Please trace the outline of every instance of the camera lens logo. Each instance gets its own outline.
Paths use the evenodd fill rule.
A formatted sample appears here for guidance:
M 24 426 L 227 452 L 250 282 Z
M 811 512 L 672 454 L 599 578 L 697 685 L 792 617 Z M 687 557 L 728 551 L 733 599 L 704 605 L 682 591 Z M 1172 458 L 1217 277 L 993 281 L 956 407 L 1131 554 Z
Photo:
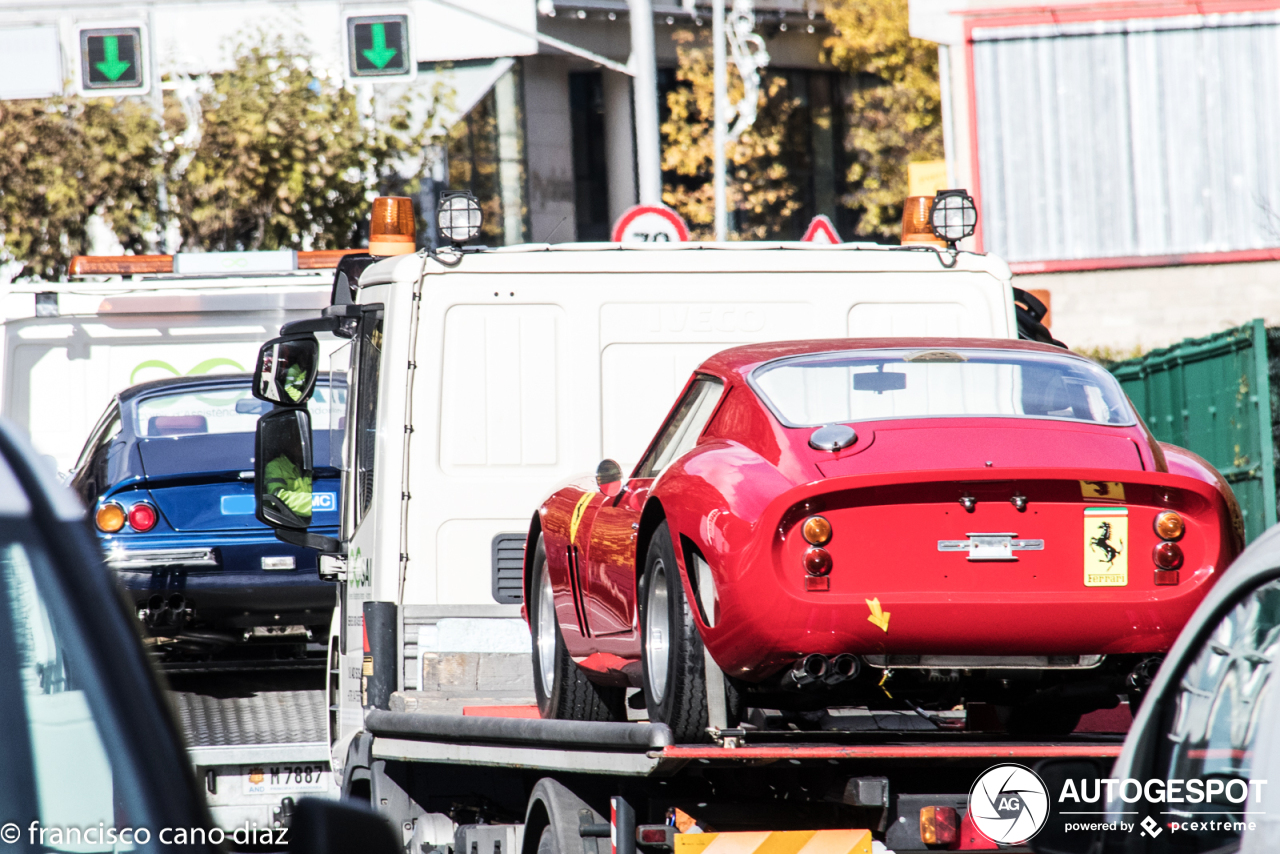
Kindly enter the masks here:
M 1048 820 L 1049 799 L 1046 787 L 1037 774 L 1024 766 L 1013 764 L 1002 764 L 989 769 L 976 780 L 969 796 L 968 815 L 978 831 L 995 843 L 1008 844 L 1023 842 L 1035 836 Z

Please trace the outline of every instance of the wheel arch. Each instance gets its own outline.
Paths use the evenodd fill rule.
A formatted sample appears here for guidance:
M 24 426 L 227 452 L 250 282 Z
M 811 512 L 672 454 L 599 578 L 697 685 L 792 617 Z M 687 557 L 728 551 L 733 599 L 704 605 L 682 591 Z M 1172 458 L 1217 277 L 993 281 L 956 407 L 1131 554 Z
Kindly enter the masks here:
M 642 513 L 637 534 L 636 558 L 635 562 L 636 584 L 636 590 L 640 591 L 640 583 L 643 576 L 649 547 L 654 533 L 659 525 L 666 520 L 666 513 L 659 498 L 651 497 L 646 503 Z
M 531 590 L 533 566 L 538 540 L 542 533 L 541 510 L 533 515 L 526 539 L 523 561 L 523 577 L 522 581 L 523 593 L 522 609 L 525 614 L 526 620 L 530 618 L 529 605 L 531 600 L 532 588 Z

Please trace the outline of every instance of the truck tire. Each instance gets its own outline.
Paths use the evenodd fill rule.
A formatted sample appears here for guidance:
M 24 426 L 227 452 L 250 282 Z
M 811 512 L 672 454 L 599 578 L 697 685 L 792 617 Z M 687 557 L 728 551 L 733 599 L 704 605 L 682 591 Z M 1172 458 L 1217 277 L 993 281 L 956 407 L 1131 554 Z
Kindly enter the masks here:
M 543 539 L 539 534 L 532 567 L 532 580 L 529 612 L 533 639 L 534 688 L 540 715 L 544 719 L 587 721 L 626 721 L 625 688 L 598 685 L 590 681 L 569 655 L 555 615 L 554 601 Z
M 584 838 L 579 831 L 580 825 L 608 823 L 608 799 L 600 797 L 602 793 L 598 785 L 592 786 L 594 797 L 605 811 L 601 814 L 565 785 L 551 778 L 543 778 L 536 783 L 531 791 L 526 809 L 524 838 L 521 847 L 522 854 L 608 854 L 611 845 L 608 839 Z
M 560 854 L 559 847 L 557 846 L 555 834 L 550 826 L 544 828 L 541 834 L 537 848 L 537 854 Z
M 707 741 L 708 715 L 703 647 L 683 587 L 667 522 L 663 521 L 656 529 L 650 541 L 638 597 L 641 629 L 642 689 L 651 722 L 665 723 L 671 730 L 676 744 Z

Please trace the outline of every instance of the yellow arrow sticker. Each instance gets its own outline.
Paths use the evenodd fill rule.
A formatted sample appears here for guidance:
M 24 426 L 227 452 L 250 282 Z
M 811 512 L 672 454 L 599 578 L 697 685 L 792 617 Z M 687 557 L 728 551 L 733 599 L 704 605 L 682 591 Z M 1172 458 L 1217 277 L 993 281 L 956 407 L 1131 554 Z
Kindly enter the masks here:
M 588 506 L 594 496 L 594 493 L 586 492 L 578 499 L 571 516 L 569 536 L 569 542 L 572 544 L 575 539 L 578 528 Z
M 883 611 L 878 597 L 865 600 L 871 612 L 867 620 L 880 628 L 887 634 L 891 614 L 887 611 Z

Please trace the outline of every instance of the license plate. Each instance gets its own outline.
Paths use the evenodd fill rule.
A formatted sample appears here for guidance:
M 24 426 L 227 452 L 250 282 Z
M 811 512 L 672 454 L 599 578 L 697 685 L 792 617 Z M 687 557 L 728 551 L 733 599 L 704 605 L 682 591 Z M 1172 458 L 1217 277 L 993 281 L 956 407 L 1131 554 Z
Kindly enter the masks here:
M 1040 539 L 1016 539 L 1017 533 L 967 533 L 967 540 L 938 540 L 938 550 L 942 552 L 968 552 L 968 561 L 1018 561 L 1013 551 L 1039 551 L 1044 549 L 1044 541 Z
M 255 766 L 244 766 L 242 772 L 245 782 L 245 794 L 284 794 L 296 792 L 323 792 L 329 788 L 329 769 L 325 763 L 298 763 L 296 764 L 274 764 Z
M 287 625 L 285 626 L 257 626 L 252 628 L 251 636 L 255 638 L 265 638 L 280 639 L 294 637 L 307 638 L 307 630 L 305 626 L 299 625 Z

